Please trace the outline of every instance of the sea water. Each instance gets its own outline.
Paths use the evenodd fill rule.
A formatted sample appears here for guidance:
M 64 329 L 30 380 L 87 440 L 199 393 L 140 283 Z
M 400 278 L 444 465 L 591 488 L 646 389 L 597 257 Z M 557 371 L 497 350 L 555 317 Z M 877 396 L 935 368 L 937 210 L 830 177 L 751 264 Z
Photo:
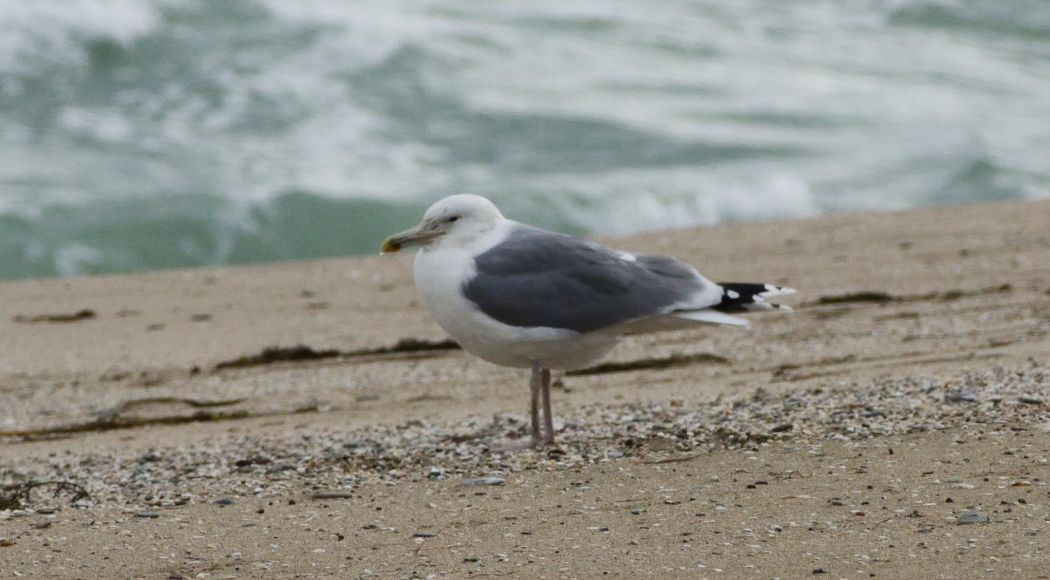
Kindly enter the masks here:
M 604 234 L 873 209 L 1050 196 L 1050 3 L 1046 0 L 515 0 L 0 0 L 0 278 L 115 272 L 372 253 L 386 234 L 413 225 L 425 207 L 442 196 L 467 191 L 491 197 L 513 218 L 572 233 Z

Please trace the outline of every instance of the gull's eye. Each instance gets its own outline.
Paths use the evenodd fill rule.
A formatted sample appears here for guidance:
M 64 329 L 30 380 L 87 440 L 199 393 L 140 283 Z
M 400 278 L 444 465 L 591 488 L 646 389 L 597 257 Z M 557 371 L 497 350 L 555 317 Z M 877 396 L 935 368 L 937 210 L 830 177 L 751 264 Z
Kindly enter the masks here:
M 453 223 L 459 220 L 459 216 L 451 216 L 445 219 L 445 221 L 449 223 Z

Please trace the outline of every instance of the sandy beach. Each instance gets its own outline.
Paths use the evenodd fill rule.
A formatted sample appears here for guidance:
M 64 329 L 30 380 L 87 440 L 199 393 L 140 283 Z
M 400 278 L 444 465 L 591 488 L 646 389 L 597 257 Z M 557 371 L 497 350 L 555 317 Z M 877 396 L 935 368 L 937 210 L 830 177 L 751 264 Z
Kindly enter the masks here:
M 1049 578 L 1050 558 L 1050 201 L 946 207 L 660 232 L 604 241 L 615 247 L 681 257 L 717 281 L 771 281 L 798 289 L 793 312 L 753 316 L 751 330 L 712 328 L 630 337 L 600 366 L 559 377 L 553 400 L 560 444 L 545 450 L 502 453 L 494 449 L 528 436 L 526 373 L 485 364 L 455 347 L 420 308 L 407 255 L 100 277 L 17 281 L 0 285 L 0 577 L 50 578 L 659 577 L 710 578 Z

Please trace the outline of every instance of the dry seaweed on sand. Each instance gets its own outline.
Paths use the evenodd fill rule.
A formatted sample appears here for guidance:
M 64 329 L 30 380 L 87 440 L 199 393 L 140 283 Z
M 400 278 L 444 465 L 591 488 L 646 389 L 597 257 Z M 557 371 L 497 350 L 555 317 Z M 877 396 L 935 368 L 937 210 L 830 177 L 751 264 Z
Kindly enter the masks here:
M 82 309 L 77 311 L 69 313 L 58 313 L 31 315 L 17 315 L 13 317 L 14 321 L 20 323 L 67 323 L 93 319 L 97 317 L 96 311 L 89 309 Z
M 440 351 L 460 349 L 459 345 L 450 340 L 432 341 L 413 338 L 403 338 L 393 345 L 388 347 L 343 351 L 335 349 L 317 349 L 304 345 L 289 347 L 267 347 L 257 354 L 244 356 L 217 363 L 214 367 L 216 371 L 260 366 L 280 363 L 318 361 L 328 359 L 366 357 L 385 355 L 403 355 L 415 353 L 423 354 Z
M 126 401 L 113 408 L 100 413 L 91 421 L 31 429 L 15 430 L 0 430 L 0 438 L 12 438 L 29 441 L 61 437 L 79 433 L 95 432 L 161 425 L 172 425 L 196 422 L 234 420 L 255 417 L 299 414 L 318 411 L 319 405 L 311 404 L 289 409 L 281 409 L 255 412 L 244 409 L 225 410 L 220 408 L 241 404 L 246 399 L 237 399 L 210 401 L 171 397 L 156 397 L 144 399 L 137 399 Z M 189 413 L 176 413 L 157 416 L 130 416 L 124 415 L 132 408 L 154 404 L 173 404 L 188 405 L 193 411 Z

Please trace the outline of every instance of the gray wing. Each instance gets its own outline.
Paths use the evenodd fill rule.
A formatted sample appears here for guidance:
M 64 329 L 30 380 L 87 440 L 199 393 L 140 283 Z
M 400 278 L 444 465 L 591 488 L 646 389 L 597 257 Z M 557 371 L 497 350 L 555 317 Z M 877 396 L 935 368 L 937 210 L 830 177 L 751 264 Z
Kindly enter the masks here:
M 505 324 L 521 327 L 549 327 L 587 332 L 638 319 L 669 313 L 680 308 L 693 309 L 707 307 L 706 296 L 720 296 L 717 286 L 698 275 L 693 268 L 673 258 L 664 256 L 636 256 L 613 251 L 594 243 L 516 223 L 506 240 L 476 257 L 476 276 L 464 284 L 464 294 L 485 314 Z

